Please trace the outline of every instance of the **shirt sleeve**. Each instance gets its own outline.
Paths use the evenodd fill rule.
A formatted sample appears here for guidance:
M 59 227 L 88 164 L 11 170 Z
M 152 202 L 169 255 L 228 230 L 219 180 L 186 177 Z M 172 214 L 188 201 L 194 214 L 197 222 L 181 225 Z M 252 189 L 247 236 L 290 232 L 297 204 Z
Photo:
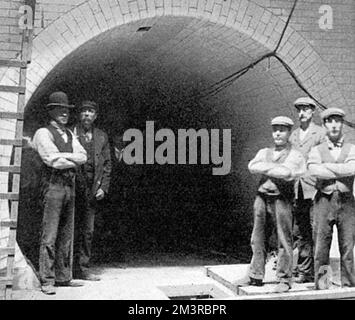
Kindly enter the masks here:
M 313 147 L 310 152 L 308 157 L 307 164 L 308 174 L 317 178 L 322 179 L 332 179 L 336 178 L 336 175 L 325 166 L 322 162 L 321 156 L 317 147 Z M 310 168 L 311 164 L 316 166 L 314 168 Z
M 36 132 L 33 138 L 33 147 L 38 153 L 42 160 L 47 166 L 52 167 L 56 169 L 66 169 L 75 167 L 75 164 L 71 161 L 67 160 L 64 156 L 68 153 L 61 153 L 58 149 L 54 142 L 53 136 L 47 128 L 39 128 Z M 86 153 L 84 149 L 85 155 L 85 163 L 86 159 Z M 73 144 L 73 150 L 74 148 L 74 143 Z M 74 141 L 74 136 L 72 140 Z
M 290 154 L 282 165 L 287 168 L 291 171 L 291 175 L 290 180 L 292 180 L 303 175 L 306 171 L 306 164 L 305 160 L 303 156 L 299 151 L 295 150 L 291 150 Z
M 47 166 L 54 167 L 54 162 L 59 159 L 61 155 L 57 147 L 54 143 L 54 139 L 53 136 L 48 129 L 44 128 L 39 128 L 36 132 L 33 138 L 33 146 L 34 148 L 38 153 L 42 160 Z
M 336 176 L 340 178 L 342 177 L 351 176 L 355 175 L 355 146 L 352 146 L 348 155 L 344 162 L 345 163 L 334 163 L 326 164 L 326 167 L 333 172 Z
M 252 173 L 257 173 L 259 172 L 259 168 L 261 163 L 266 162 L 266 150 L 268 149 L 263 149 L 259 150 L 255 157 L 249 162 L 248 167 L 249 171 Z
M 347 158 L 346 157 L 345 163 L 352 162 L 354 162 L 355 160 L 355 147 L 354 144 L 351 148 Z

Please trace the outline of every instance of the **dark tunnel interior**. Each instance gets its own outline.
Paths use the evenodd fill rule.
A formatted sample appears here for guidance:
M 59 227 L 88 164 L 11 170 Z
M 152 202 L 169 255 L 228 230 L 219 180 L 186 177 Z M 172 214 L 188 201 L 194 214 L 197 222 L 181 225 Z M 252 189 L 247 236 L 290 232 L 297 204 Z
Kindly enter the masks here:
M 112 151 L 113 167 L 110 192 L 100 205 L 96 218 L 93 253 L 93 261 L 119 262 L 126 260 L 129 255 L 192 254 L 220 257 L 217 253 L 246 262 L 250 256 L 249 242 L 252 224 L 252 204 L 257 180 L 247 172 L 247 162 L 266 141 L 271 142 L 265 131 L 265 119 L 269 119 L 273 111 L 255 113 L 255 109 L 243 107 L 243 97 L 238 97 L 238 84 L 228 93 L 206 99 L 196 97 L 202 87 L 216 80 L 216 74 L 202 74 L 188 68 L 188 63 L 194 64 L 192 55 L 183 61 L 172 58 L 157 61 L 156 46 L 151 48 L 144 44 L 144 38 L 126 40 L 136 44 L 125 50 L 112 34 L 101 42 L 94 40 L 79 48 L 59 63 L 48 75 L 29 100 L 25 115 L 25 133 L 29 136 L 46 121 L 44 107 L 51 92 L 61 90 L 67 93 L 71 103 L 78 105 L 82 100 L 91 99 L 98 103 L 100 109 L 96 125 L 108 133 Z M 114 158 L 113 145 L 122 143 L 122 135 L 127 129 L 138 128 L 144 133 L 146 121 L 154 121 L 155 132 L 161 128 L 170 128 L 176 134 L 178 129 L 220 129 L 220 141 L 222 137 L 222 129 L 232 129 L 231 169 L 228 175 L 212 175 L 213 164 L 140 164 L 128 165 Z M 41 219 L 41 211 L 38 205 L 39 191 L 32 149 L 25 149 L 23 158 L 24 174 L 21 181 L 22 199 L 20 203 L 18 241 L 23 253 L 37 266 Z M 245 76 L 240 88 L 249 87 L 254 80 Z M 207 52 L 196 58 L 207 62 L 199 68 L 208 66 Z M 176 18 L 175 27 L 183 27 L 185 22 Z M 76 115 L 74 111 L 70 118 L 75 122 Z M 273 84 L 262 79 L 264 86 Z M 279 96 L 272 95 L 276 101 Z

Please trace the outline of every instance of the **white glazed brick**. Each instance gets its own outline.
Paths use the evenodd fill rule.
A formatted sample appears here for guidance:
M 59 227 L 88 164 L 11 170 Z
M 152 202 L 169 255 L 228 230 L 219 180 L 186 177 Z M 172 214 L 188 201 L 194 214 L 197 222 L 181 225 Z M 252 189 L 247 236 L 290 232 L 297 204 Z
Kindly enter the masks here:
M 155 14 L 155 5 L 154 0 L 145 0 L 147 1 L 148 15 L 149 17 L 153 17 Z
M 239 10 L 238 8 L 237 14 L 236 21 L 241 22 L 244 20 L 244 16 L 245 16 L 248 5 L 248 1 L 246 0 L 241 0 L 240 3 Z
M 119 0 L 119 5 L 121 9 L 122 15 L 128 14 L 130 11 L 129 12 L 128 0 Z
M 181 14 L 183 15 L 187 15 L 189 10 L 189 0 L 181 0 Z
M 75 50 L 79 45 L 78 41 L 76 39 L 73 35 L 68 29 L 67 31 L 62 34 L 63 37 L 66 41 L 69 47 L 73 50 Z
M 96 20 L 98 25 L 101 32 L 105 32 L 109 27 L 107 23 L 106 19 L 102 12 L 101 11 L 96 13 L 95 12 L 94 16 Z
M 206 2 L 205 11 L 210 12 L 214 11 L 213 10 L 214 0 L 206 0 Z
M 241 0 L 231 0 L 231 9 L 232 9 L 236 11 L 238 11 L 240 6 Z
M 234 25 L 234 22 L 237 14 L 236 11 L 232 10 L 230 10 L 228 14 L 228 16 L 226 22 L 226 26 L 231 27 Z
M 147 5 L 145 0 L 137 0 L 139 10 L 147 10 Z M 164 3 L 163 1 L 163 5 L 164 7 Z
M 231 2 L 233 0 L 226 0 L 222 2 L 222 6 L 221 15 L 224 16 L 228 16 L 229 10 L 230 12 Z
M 198 4 L 198 0 L 188 0 L 188 7 L 191 8 L 195 8 L 197 9 Z
M 75 8 L 75 9 L 71 11 L 71 13 L 80 29 L 82 34 L 90 34 L 90 27 L 87 21 L 83 16 L 80 9 L 79 8 Z
M 85 19 L 91 31 L 99 30 L 97 23 L 92 10 L 88 3 L 84 3 L 84 4 L 78 7 L 78 8 L 82 14 L 82 15 Z
M 120 6 L 118 5 L 114 7 L 112 7 L 112 12 L 113 18 L 115 22 L 116 26 L 119 25 L 123 24 L 124 22 L 124 21 Z
M 214 5 L 212 12 L 211 19 L 212 22 L 217 22 L 221 12 L 222 7 L 219 5 Z
M 71 13 L 72 12 L 70 12 L 63 16 L 63 21 L 68 27 L 75 38 L 80 38 L 82 35 L 81 29 L 76 20 Z
M 94 15 L 99 12 L 101 12 L 101 9 L 97 0 L 91 0 L 87 2 L 92 10 Z
M 114 27 L 116 23 L 112 14 L 112 10 L 110 4 L 108 0 L 98 0 L 101 10 L 106 20 L 106 22 L 109 28 L 110 28 Z
M 172 12 L 172 0 L 164 0 L 164 10 L 165 14 L 170 15 Z M 200 0 L 202 1 L 204 0 Z

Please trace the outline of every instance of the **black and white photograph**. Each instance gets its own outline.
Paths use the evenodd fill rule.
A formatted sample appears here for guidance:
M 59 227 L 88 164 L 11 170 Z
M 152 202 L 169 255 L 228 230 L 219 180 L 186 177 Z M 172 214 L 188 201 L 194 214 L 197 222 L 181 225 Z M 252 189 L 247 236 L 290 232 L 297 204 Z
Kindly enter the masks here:
M 170 317 L 184 315 L 232 316 L 231 301 L 270 300 L 355 300 L 355 0 L 0 0 L 0 300 L 112 300 L 125 302 L 119 313 L 128 316 Z

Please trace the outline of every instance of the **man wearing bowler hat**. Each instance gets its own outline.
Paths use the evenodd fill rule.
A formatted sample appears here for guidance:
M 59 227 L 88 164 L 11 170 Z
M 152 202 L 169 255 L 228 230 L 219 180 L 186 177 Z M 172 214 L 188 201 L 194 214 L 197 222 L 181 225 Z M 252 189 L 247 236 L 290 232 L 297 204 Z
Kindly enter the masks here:
M 289 117 L 279 116 L 271 120 L 272 131 L 272 135 L 274 142 L 274 146 L 270 148 L 263 148 L 257 154 L 249 163 L 248 168 L 252 174 L 262 174 L 254 204 L 254 225 L 251 238 L 251 245 L 253 253 L 252 259 L 250 265 L 248 277 L 244 282 L 234 283 L 237 285 L 243 286 L 247 285 L 262 286 L 265 273 L 265 266 L 268 247 L 268 240 L 272 235 L 272 230 L 277 233 L 278 252 L 277 277 L 279 282 L 274 291 L 277 292 L 286 292 L 290 290 L 292 283 L 292 261 L 293 257 L 292 242 L 292 204 L 294 196 L 294 181 L 305 173 L 305 161 L 301 153 L 292 147 L 289 142 L 289 138 L 293 124 L 293 122 Z
M 344 141 L 343 127 L 345 112 L 339 108 L 328 108 L 320 114 L 326 131 L 326 141 L 319 145 L 312 148 L 308 158 L 307 164 L 310 174 L 317 179 L 317 192 L 314 205 L 314 234 L 315 248 L 314 253 L 315 279 L 316 289 L 326 289 L 329 285 L 329 281 L 324 282 L 324 275 L 330 273 L 329 256 L 333 230 L 333 226 L 337 225 L 340 256 L 341 274 L 341 287 L 351 287 L 355 286 L 354 262 L 353 252 L 355 235 L 355 201 L 353 193 L 353 188 L 355 173 L 355 145 L 348 143 Z
M 33 138 L 33 147 L 38 153 L 43 163 L 41 183 L 43 202 L 43 213 L 39 263 L 39 272 L 42 290 L 46 294 L 55 294 L 55 286 L 82 286 L 72 281 L 73 243 L 75 188 L 75 177 L 77 168 L 86 162 L 87 158 L 86 152 L 74 135 L 66 126 L 69 119 L 69 110 L 75 106 L 69 105 L 67 95 L 63 92 L 53 92 L 49 97 L 49 102 L 46 107 L 50 120 L 48 125 L 37 130 Z
M 106 133 L 94 126 L 98 113 L 98 105 L 93 101 L 86 100 L 79 105 L 79 123 L 75 126 L 74 131 L 80 142 L 87 152 L 87 162 L 81 166 L 77 178 L 77 200 L 75 222 L 75 241 L 74 278 L 92 281 L 96 281 L 100 280 L 98 276 L 90 273 L 89 264 L 91 256 L 92 243 L 94 232 L 95 214 L 100 203 L 108 193 L 110 183 L 111 165 L 110 147 Z
M 302 283 L 314 281 L 313 248 L 312 231 L 312 223 L 311 210 L 316 191 L 315 185 L 317 180 L 306 172 L 303 176 L 296 180 L 295 191 L 294 237 L 298 250 L 298 257 L 297 266 L 294 272 L 296 276 L 295 282 Z M 299 150 L 307 161 L 311 148 L 325 141 L 325 129 L 313 123 L 313 117 L 316 108 L 316 104 L 314 100 L 308 97 L 300 97 L 293 103 L 298 113 L 300 124 L 299 128 L 293 131 L 290 137 L 290 142 L 292 146 Z

